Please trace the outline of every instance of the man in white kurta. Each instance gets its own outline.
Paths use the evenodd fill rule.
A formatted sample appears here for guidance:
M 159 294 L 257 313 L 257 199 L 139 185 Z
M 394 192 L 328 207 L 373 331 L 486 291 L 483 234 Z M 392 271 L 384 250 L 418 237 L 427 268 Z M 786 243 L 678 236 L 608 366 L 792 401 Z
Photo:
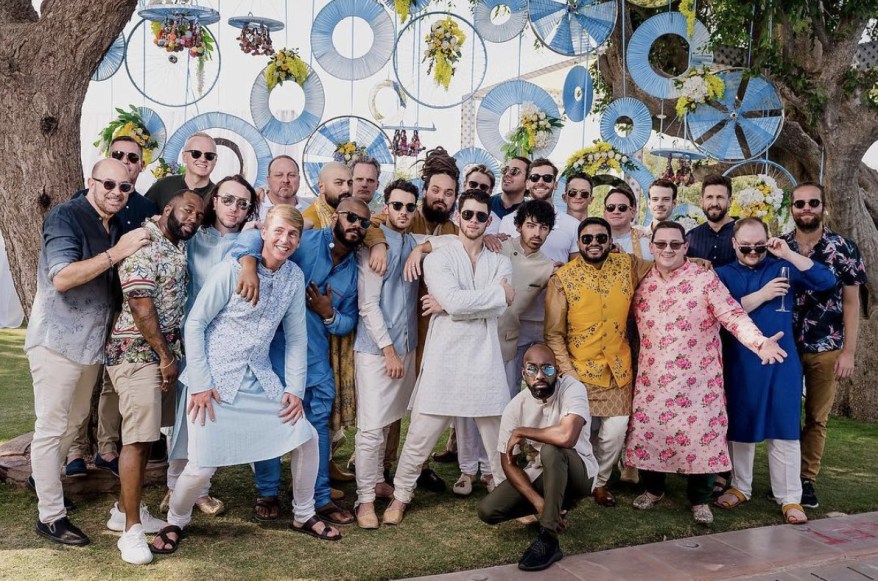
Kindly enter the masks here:
M 486 450 L 491 450 L 491 462 L 495 478 L 502 477 L 497 449 L 500 417 L 510 398 L 498 336 L 498 320 L 512 301 L 515 292 L 511 285 L 512 267 L 507 257 L 489 251 L 484 247 L 483 235 L 490 218 L 490 199 L 484 192 L 471 190 L 460 196 L 460 231 L 458 240 L 430 254 L 424 262 L 424 275 L 429 294 L 422 299 L 425 312 L 433 313 L 428 332 L 421 370 L 413 397 L 410 427 L 396 472 L 394 500 L 384 514 L 384 524 L 399 524 L 413 493 L 421 467 L 452 417 L 474 417 Z

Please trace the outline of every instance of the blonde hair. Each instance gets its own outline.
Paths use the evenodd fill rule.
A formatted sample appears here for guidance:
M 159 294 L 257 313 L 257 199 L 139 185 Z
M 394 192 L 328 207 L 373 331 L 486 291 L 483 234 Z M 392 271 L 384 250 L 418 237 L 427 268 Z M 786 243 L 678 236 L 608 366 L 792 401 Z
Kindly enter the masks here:
M 304 219 L 300 211 L 291 205 L 283 204 L 271 207 L 267 212 L 263 226 L 265 227 L 275 218 L 286 222 L 298 229 L 301 232 L 304 228 Z

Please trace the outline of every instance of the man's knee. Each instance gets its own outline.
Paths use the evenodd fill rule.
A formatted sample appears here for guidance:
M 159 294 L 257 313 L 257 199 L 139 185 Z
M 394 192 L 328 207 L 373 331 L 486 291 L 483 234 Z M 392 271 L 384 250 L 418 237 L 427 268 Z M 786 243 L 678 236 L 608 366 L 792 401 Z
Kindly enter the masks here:
M 543 444 L 540 449 L 540 460 L 544 469 L 554 468 L 566 463 L 566 449 L 560 448 L 556 446 L 547 444 Z
M 503 520 L 494 508 L 490 502 L 486 502 L 490 499 L 490 494 L 480 501 L 477 508 L 478 516 L 481 521 L 490 524 L 498 524 Z

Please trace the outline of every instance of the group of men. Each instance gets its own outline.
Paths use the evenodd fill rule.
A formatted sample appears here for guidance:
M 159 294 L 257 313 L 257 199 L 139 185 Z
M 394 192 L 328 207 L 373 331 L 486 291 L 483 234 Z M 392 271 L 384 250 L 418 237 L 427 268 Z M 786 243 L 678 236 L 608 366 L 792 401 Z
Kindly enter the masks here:
M 383 189 L 383 211 L 370 215 L 381 166 L 369 158 L 322 167 L 315 202 L 299 212 L 299 165 L 287 155 L 270 163 L 267 190 L 258 192 L 240 175 L 211 182 L 217 145 L 208 134 L 195 133 L 184 146 L 185 174 L 161 179 L 143 197 L 134 190 L 143 155 L 135 141 L 119 137 L 92 170 L 86 191 L 53 209 L 46 218 L 35 302 L 25 347 L 31 364 L 37 419 L 31 457 L 39 504 L 38 533 L 61 544 L 84 545 L 90 539 L 67 519 L 59 469 L 66 457 L 68 475 L 85 474 L 84 432 L 93 388 L 101 383 L 96 464 L 119 475 L 122 489 L 106 526 L 118 532 L 122 560 L 140 565 L 178 549 L 196 506 L 208 515 L 222 512 L 224 503 L 209 493 L 216 467 L 252 463 L 257 494 L 254 510 L 257 521 L 275 521 L 280 515 L 281 456 L 291 452 L 293 530 L 330 542 L 342 539 L 338 527 L 354 523 L 365 530 L 401 524 L 419 486 L 439 492 L 445 484 L 428 466 L 434 446 L 450 425 L 457 443 L 437 458 L 458 460 L 461 475 L 451 490 L 466 496 L 480 480 L 490 493 L 479 502 L 479 517 L 489 524 L 536 514 L 540 532 L 518 563 L 525 570 L 542 570 L 562 557 L 558 539 L 566 512 L 588 495 L 605 508 L 617 503 L 607 484 L 621 457 L 627 478 L 642 479 L 645 489 L 633 506 L 646 510 L 662 500 L 666 473 L 686 473 L 694 520 L 709 524 L 715 474 L 732 471 L 715 504 L 732 509 L 752 495 L 753 443 L 768 439 L 772 489 L 788 523 L 806 522 L 803 507 L 818 505 L 814 491 L 836 379 L 851 376 L 857 336 L 858 289 L 866 280 L 856 245 L 824 227 L 822 186 L 803 183 L 792 192 L 793 232 L 772 238 L 763 222 L 730 218 L 731 184 L 726 177 L 707 176 L 700 199 L 708 222 L 687 233 L 671 219 L 677 185 L 658 179 L 647 191 L 652 226 L 633 227 L 637 198 L 625 187 L 612 188 L 603 199 L 603 217 L 588 216 L 594 181 L 584 173 L 567 174 L 564 213 L 552 202 L 560 170 L 548 159 L 511 158 L 502 168 L 499 194 L 491 196 L 497 177 L 486 166 L 473 166 L 463 175 L 443 148 L 428 151 L 422 167 L 423 191 L 404 180 L 393 180 Z M 170 427 L 166 522 L 152 516 L 140 499 L 151 445 Z M 357 497 L 352 512 L 335 502 L 343 495 L 330 481 L 348 476 L 331 459 L 341 428 L 357 425 L 354 460 Z M 799 400 L 804 372 L 806 422 L 799 445 Z M 408 412 L 412 419 L 400 453 L 400 422 Z M 380 520 L 376 500 L 390 500 Z

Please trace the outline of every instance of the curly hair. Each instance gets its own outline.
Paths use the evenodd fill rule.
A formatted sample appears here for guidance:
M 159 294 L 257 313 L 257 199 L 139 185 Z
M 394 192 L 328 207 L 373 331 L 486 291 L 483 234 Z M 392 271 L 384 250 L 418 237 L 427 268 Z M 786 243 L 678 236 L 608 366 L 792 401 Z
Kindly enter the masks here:
M 549 230 L 553 229 L 555 222 L 555 211 L 553 206 L 547 202 L 542 200 L 527 200 L 518 207 L 514 219 L 514 225 L 518 228 L 522 227 L 525 222 L 528 218 L 541 225 L 547 226 Z
M 444 174 L 452 178 L 455 184 L 455 194 L 458 194 L 458 184 L 460 176 L 460 172 L 457 166 L 455 159 L 449 155 L 443 147 L 439 146 L 435 148 L 427 151 L 421 170 L 421 178 L 423 181 L 425 191 L 429 187 L 431 178 L 435 175 Z

